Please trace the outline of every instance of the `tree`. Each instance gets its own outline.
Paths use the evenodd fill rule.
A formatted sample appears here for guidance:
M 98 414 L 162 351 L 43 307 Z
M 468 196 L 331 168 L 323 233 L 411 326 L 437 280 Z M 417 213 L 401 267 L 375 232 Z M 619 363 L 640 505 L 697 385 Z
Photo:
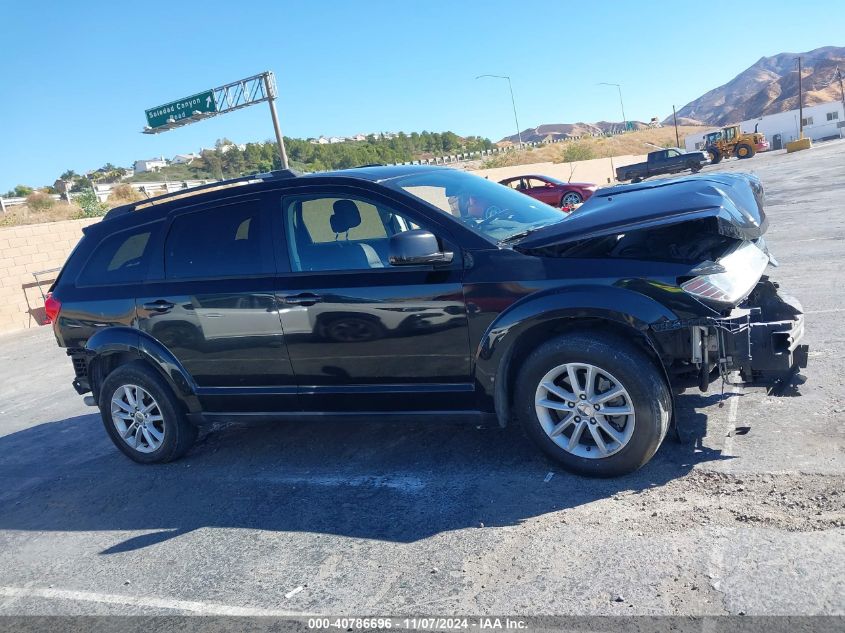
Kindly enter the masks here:
M 246 165 L 243 154 L 237 146 L 232 145 L 221 157 L 224 176 L 231 178 L 243 175 Z
M 219 149 L 214 149 L 216 150 L 203 152 L 202 156 L 208 171 L 212 178 L 219 179 L 223 179 L 223 171 L 222 154 Z
M 8 192 L 7 197 L 25 197 L 34 192 L 34 188 L 28 186 L 19 184 L 12 191 Z
M 70 169 L 64 172 L 60 175 L 59 179 L 67 181 L 70 181 L 78 177 L 78 174 L 74 170 Z
M 76 176 L 73 180 L 71 188 L 71 192 L 76 193 L 91 189 L 93 189 L 92 183 L 87 177 L 83 176 Z

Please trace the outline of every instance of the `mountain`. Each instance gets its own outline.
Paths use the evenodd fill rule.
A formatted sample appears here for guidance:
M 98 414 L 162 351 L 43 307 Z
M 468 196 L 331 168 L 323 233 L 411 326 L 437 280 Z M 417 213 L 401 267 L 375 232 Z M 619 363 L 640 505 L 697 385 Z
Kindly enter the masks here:
M 623 123 L 617 122 L 600 121 L 595 123 L 586 123 L 582 122 L 572 123 L 545 124 L 532 128 L 525 129 L 521 133 L 521 142 L 541 142 L 545 140 L 560 140 L 574 137 L 600 135 L 612 131 L 621 131 Z M 516 143 L 520 140 L 516 134 L 502 139 L 499 143 Z M 647 128 L 648 124 L 637 121 L 632 121 L 633 129 L 638 130 Z
M 706 93 L 678 110 L 677 117 L 695 119 L 711 125 L 726 125 L 770 114 L 798 108 L 798 88 L 797 57 L 802 56 L 804 101 L 804 106 L 841 99 L 839 83 L 836 77 L 837 66 L 845 72 L 845 47 L 828 46 L 802 53 L 782 53 L 769 57 L 764 57 L 725 84 Z M 669 116 L 663 123 L 671 123 L 673 117 Z

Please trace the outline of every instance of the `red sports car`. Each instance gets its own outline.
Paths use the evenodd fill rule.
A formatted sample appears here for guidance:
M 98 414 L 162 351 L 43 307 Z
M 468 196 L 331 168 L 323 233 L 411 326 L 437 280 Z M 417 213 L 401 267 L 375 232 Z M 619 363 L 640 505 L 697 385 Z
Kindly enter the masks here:
M 588 183 L 568 183 L 549 176 L 525 175 L 526 176 L 513 177 L 502 180 L 500 184 L 510 187 L 543 202 L 556 207 L 569 207 L 583 202 L 590 198 L 598 188 L 596 184 Z

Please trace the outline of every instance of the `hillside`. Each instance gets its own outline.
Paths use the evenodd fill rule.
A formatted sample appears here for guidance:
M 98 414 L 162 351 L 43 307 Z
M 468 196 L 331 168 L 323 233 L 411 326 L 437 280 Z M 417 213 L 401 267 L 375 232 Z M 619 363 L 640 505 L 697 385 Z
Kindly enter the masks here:
M 617 122 L 600 121 L 595 123 L 586 123 L 582 122 L 572 123 L 545 124 L 521 131 L 521 142 L 538 142 L 558 140 L 562 140 L 573 137 L 580 137 L 604 134 L 611 131 L 620 131 L 623 123 Z M 518 143 L 520 138 L 517 134 L 503 138 L 500 142 Z M 648 124 L 634 120 L 632 123 L 635 130 L 648 129 Z
M 647 128 L 625 134 L 606 137 L 590 137 L 564 142 L 545 145 L 539 147 L 513 151 L 500 154 L 482 164 L 484 168 L 502 167 L 543 162 L 567 162 L 612 156 L 645 154 L 657 147 L 671 147 L 676 145 L 675 131 L 673 127 Z M 682 146 L 686 135 L 703 135 L 704 128 L 697 126 L 679 126 L 679 135 Z
M 830 46 L 803 53 L 783 53 L 770 57 L 763 57 L 724 85 L 711 90 L 678 110 L 678 117 L 692 118 L 712 125 L 722 125 L 739 122 L 764 115 L 798 108 L 798 92 L 797 57 L 802 56 L 803 73 L 804 105 L 812 105 L 841 98 L 836 72 L 837 66 L 845 71 L 845 47 Z M 671 115 L 664 122 L 671 122 Z
M 494 147 L 489 139 L 473 136 L 460 136 L 452 132 L 424 132 L 407 134 L 400 132 L 389 137 L 370 136 L 364 141 L 351 141 L 327 144 L 316 144 L 303 139 L 286 138 L 285 142 L 291 168 L 306 172 L 343 169 L 365 164 L 403 162 L 442 155 L 484 150 Z M 246 143 L 242 149 L 227 139 L 220 139 L 214 149 L 202 151 L 200 157 L 189 164 L 171 164 L 159 171 L 138 174 L 129 179 L 135 182 L 170 180 L 211 179 L 231 178 L 247 174 L 265 172 L 281 167 L 276 142 Z

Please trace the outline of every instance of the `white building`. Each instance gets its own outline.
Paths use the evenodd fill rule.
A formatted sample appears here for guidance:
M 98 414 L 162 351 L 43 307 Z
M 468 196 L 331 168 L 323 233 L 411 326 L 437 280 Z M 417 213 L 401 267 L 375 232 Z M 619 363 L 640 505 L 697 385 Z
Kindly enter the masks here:
M 804 136 L 810 138 L 814 141 L 845 136 L 845 113 L 841 100 L 803 107 L 804 125 Z M 799 138 L 799 110 L 796 109 L 744 121 L 739 124 L 743 132 L 752 132 L 756 131 L 765 135 L 772 149 L 783 149 L 787 143 Z M 702 132 L 687 136 L 684 142 L 688 152 L 704 147 L 703 137 L 706 133 L 720 129 L 715 127 Z
M 137 160 L 134 164 L 134 173 L 138 174 L 146 172 L 153 172 L 158 171 L 167 166 L 167 163 L 163 157 L 144 160 Z
M 179 154 L 175 155 L 171 161 L 172 164 L 189 164 L 198 159 L 201 155 L 192 153 L 190 154 Z

